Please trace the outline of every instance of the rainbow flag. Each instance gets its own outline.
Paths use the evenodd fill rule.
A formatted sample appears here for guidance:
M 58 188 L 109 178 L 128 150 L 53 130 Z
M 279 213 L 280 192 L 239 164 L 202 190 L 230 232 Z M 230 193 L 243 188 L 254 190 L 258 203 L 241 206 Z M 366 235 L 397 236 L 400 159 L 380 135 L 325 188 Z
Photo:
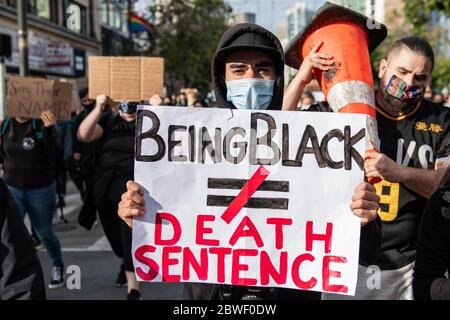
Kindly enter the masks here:
M 134 12 L 131 12 L 128 14 L 130 31 L 133 32 L 138 32 L 142 31 L 151 32 L 154 28 L 154 27 L 149 21 L 142 17 L 141 17 Z

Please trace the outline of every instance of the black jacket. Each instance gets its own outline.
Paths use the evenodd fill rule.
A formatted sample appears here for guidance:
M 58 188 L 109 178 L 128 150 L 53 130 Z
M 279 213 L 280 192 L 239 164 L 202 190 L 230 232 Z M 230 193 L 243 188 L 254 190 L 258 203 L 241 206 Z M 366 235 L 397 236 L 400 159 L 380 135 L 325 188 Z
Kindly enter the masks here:
M 434 193 L 428 202 L 422 217 L 419 231 L 413 281 L 414 299 L 419 300 L 450 300 L 450 279 L 444 275 L 450 270 L 450 187 L 449 185 L 440 189 Z
M 45 285 L 41 267 L 39 260 L 33 247 L 32 241 L 20 215 L 18 208 L 4 181 L 0 178 L 0 230 L 1 234 L 0 247 L 0 300 L 17 299 L 46 299 Z

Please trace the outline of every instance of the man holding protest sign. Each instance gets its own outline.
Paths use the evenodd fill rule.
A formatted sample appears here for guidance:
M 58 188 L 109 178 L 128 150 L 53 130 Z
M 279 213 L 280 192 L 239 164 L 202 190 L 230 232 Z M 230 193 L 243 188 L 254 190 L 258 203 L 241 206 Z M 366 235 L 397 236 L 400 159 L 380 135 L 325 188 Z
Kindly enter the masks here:
M 378 75 L 380 82 L 380 88 L 370 100 L 370 105 L 376 109 L 379 137 L 381 141 L 381 152 L 374 151 L 366 153 L 365 171 L 368 177 L 383 179 L 380 183 L 375 184 L 377 194 L 381 197 L 379 214 L 383 222 L 382 244 L 380 256 L 375 266 L 365 263 L 360 267 L 355 299 L 412 299 L 412 278 L 418 225 L 427 200 L 437 186 L 443 173 L 443 169 L 433 170 L 448 154 L 439 151 L 444 141 L 448 139 L 450 114 L 445 110 L 436 106 L 423 98 L 426 86 L 430 81 L 434 63 L 434 53 L 429 43 L 419 37 L 405 37 L 396 41 L 388 51 L 386 58 L 381 60 Z M 312 80 L 313 75 L 324 73 L 322 78 L 340 76 L 340 67 L 344 62 L 335 60 L 322 41 L 317 43 L 301 63 L 298 74 L 287 90 L 283 110 L 294 110 L 306 84 Z M 329 4 L 324 8 L 298 36 L 299 42 L 293 41 L 286 53 L 288 65 L 299 67 L 299 55 L 293 54 L 304 46 L 304 39 L 315 31 L 313 26 L 322 27 L 321 21 L 326 19 L 324 11 L 328 10 L 329 15 L 332 10 L 346 11 L 336 22 L 346 20 L 359 21 L 364 28 L 367 18 L 348 9 Z M 308 111 L 323 111 L 332 112 L 333 95 L 329 94 L 329 103 L 325 102 L 313 106 Z M 378 30 L 366 30 L 370 49 L 375 49 L 374 43 L 380 42 Z M 358 90 L 348 90 L 346 98 L 353 99 L 357 96 Z M 343 299 L 343 296 L 334 296 L 325 294 L 325 298 Z M 379 283 L 370 285 L 371 277 L 373 282 L 374 277 L 378 277 Z M 380 269 L 382 273 L 373 275 L 373 273 Z M 345 96 L 345 90 L 340 91 L 341 96 Z M 350 66 L 353 61 L 346 61 Z
M 213 80 L 218 107 L 234 109 L 267 110 L 280 110 L 283 98 L 284 79 L 283 75 L 284 65 L 284 57 L 282 48 L 277 38 L 268 31 L 261 27 L 253 24 L 240 24 L 229 29 L 222 37 L 213 61 Z M 185 298 L 190 299 L 243 299 L 306 298 L 305 294 L 298 290 L 279 289 L 279 293 L 272 288 L 261 288 L 206 284 L 187 284 L 185 288 Z M 375 222 L 371 222 L 376 219 L 379 199 L 373 187 L 366 183 L 361 183 L 356 189 L 352 199 L 351 208 L 354 214 L 361 218 L 362 225 L 367 225 L 362 228 L 361 247 L 362 260 L 376 257 L 377 245 L 367 248 L 363 242 L 369 237 L 376 241 L 379 236 L 379 225 Z M 144 192 L 136 182 L 127 182 L 128 191 L 122 195 L 122 200 L 119 205 L 119 216 L 131 226 L 133 217 L 145 215 L 144 202 Z
M 40 119 L 30 119 L 18 117 L 14 118 L 5 118 L 1 125 L 1 136 L 0 151 L 2 155 L 4 167 L 4 179 L 19 207 L 22 217 L 28 213 L 33 228 L 44 245 L 51 259 L 53 266 L 50 282 L 48 286 L 51 289 L 60 287 L 64 285 L 64 268 L 60 243 L 53 230 L 52 223 L 55 210 L 56 191 L 55 176 L 55 165 L 57 149 L 56 135 L 54 126 L 56 122 L 54 115 L 49 111 L 43 111 Z

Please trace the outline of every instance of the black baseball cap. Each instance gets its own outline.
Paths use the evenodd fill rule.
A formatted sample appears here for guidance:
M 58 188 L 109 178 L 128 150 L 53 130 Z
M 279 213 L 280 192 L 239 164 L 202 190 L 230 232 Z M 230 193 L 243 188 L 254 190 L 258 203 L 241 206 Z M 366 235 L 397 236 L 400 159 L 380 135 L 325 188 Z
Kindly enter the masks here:
M 277 60 L 282 59 L 281 54 L 277 48 L 274 42 L 262 35 L 258 33 L 252 32 L 245 32 L 237 37 L 217 51 L 217 59 L 224 61 L 229 54 L 237 51 L 250 50 L 261 51 L 269 54 Z

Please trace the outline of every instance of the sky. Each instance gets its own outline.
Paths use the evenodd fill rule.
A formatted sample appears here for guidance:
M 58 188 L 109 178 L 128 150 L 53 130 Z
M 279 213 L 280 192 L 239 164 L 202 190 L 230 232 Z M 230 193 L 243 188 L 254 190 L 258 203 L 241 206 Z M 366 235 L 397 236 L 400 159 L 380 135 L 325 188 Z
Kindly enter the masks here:
M 295 4 L 296 0 L 226 0 L 232 7 L 234 12 L 250 12 L 256 14 L 256 23 L 261 25 L 274 33 L 278 22 L 286 20 L 286 10 Z M 326 0 L 304 0 L 310 9 L 314 10 Z M 135 6 L 138 11 L 147 5 L 152 3 L 152 0 L 138 0 Z
M 256 23 L 261 25 L 271 31 L 275 33 L 276 24 L 281 21 L 286 21 L 286 10 L 293 6 L 298 0 L 226 0 L 233 7 L 234 11 L 252 12 L 256 14 Z M 324 0 L 304 0 L 309 8 L 309 9 L 314 10 L 320 5 L 326 1 Z

